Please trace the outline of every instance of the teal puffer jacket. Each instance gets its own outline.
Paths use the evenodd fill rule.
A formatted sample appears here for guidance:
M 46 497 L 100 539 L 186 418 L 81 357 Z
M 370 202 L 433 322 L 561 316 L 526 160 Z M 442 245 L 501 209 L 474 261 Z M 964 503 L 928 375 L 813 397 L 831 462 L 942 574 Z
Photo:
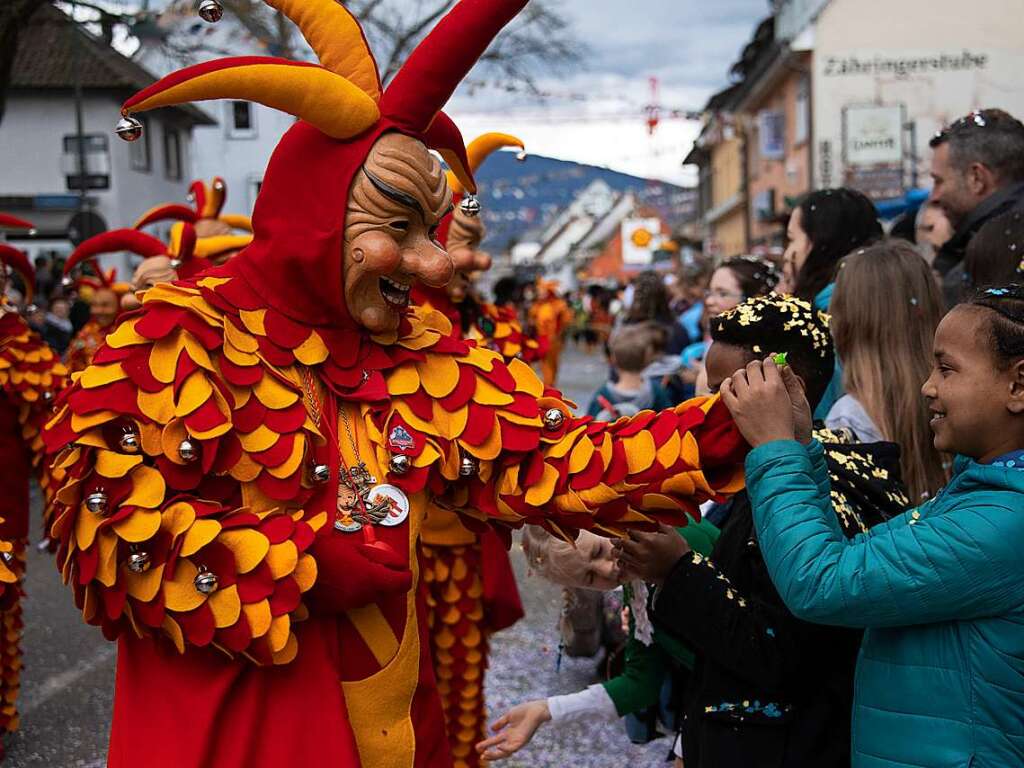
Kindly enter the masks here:
M 845 539 L 829 506 L 828 478 L 821 445 L 782 441 L 759 446 L 746 459 L 747 483 L 762 552 L 772 578 L 783 600 L 798 618 L 821 623 L 866 628 L 856 671 L 852 740 L 853 768 L 1005 768 L 1024 766 L 1024 470 L 983 465 L 958 457 L 951 482 L 932 500 L 851 540 Z

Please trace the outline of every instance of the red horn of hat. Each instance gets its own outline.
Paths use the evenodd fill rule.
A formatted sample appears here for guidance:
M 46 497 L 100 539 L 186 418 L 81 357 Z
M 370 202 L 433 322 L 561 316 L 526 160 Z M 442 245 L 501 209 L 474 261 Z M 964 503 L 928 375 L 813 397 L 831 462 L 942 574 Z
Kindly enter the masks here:
M 65 263 L 64 274 L 68 274 L 78 265 L 87 260 L 93 259 L 102 254 L 125 251 L 147 258 L 159 255 L 167 255 L 167 246 L 158 239 L 140 231 L 126 228 L 108 231 L 88 239 L 79 245 Z
M 8 214 L 0 213 L 0 229 L 25 229 L 29 230 L 34 229 L 34 225 L 30 222 L 24 219 Z
M 25 302 L 29 303 L 33 299 L 35 278 L 33 266 L 30 262 L 26 253 L 5 243 L 0 243 L 0 261 L 18 273 L 24 283 L 26 291 L 25 296 Z M 0 217 L 5 216 L 0 213 Z M 31 224 L 26 228 L 31 228 Z

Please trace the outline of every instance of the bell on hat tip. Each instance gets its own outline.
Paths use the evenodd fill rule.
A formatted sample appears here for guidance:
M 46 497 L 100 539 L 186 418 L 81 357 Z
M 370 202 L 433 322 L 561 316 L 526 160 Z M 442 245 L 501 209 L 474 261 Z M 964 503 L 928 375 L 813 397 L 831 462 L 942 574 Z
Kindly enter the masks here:
M 143 125 L 139 120 L 129 115 L 123 115 L 117 123 L 115 127 L 115 133 L 122 139 L 129 142 L 134 142 L 142 136 L 143 130 Z
M 177 258 L 172 258 L 169 263 L 171 268 L 177 270 L 181 265 L 181 260 Z
M 203 20 L 209 23 L 216 23 L 223 17 L 223 7 L 218 0 L 201 0 L 198 6 L 198 14 Z
M 462 213 L 469 217 L 477 217 L 480 213 L 481 209 L 481 205 L 478 199 L 475 195 L 468 195 L 460 202 L 460 209 Z
M 391 457 L 389 464 L 390 470 L 396 474 L 405 474 L 411 469 L 411 460 L 407 455 L 401 454 L 397 454 Z
M 523 162 L 527 159 L 528 155 L 525 149 L 518 152 L 515 159 L 519 162 Z
M 65 275 L 61 280 L 62 286 L 66 288 L 73 286 L 74 280 L 69 276 Z

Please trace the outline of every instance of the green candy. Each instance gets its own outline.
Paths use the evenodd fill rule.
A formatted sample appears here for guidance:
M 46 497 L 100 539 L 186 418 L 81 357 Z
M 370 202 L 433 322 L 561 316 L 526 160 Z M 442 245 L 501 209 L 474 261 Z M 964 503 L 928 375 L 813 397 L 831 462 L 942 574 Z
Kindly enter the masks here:
M 784 352 L 780 353 L 776 353 L 772 355 L 772 361 L 778 366 L 783 366 L 787 365 L 787 353 Z

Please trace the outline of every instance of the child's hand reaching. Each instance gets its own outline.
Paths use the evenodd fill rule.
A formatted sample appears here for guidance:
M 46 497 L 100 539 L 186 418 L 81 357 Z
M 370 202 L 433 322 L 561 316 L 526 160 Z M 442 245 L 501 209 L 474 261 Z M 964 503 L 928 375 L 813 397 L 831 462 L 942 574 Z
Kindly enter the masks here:
M 552 718 L 546 700 L 539 699 L 517 705 L 495 721 L 490 727 L 495 735 L 482 741 L 476 745 L 476 750 L 487 760 L 493 761 L 506 759 L 528 744 L 539 727 Z
M 788 366 L 781 369 L 770 358 L 763 361 L 753 361 L 723 382 L 720 388 L 722 398 L 747 442 L 754 447 L 773 441 L 798 439 L 805 443 L 811 440 L 812 417 L 800 380 Z
M 631 531 L 628 538 L 617 540 L 613 543 L 613 548 L 617 555 L 620 571 L 626 577 L 660 585 L 665 581 L 675 564 L 691 550 L 686 540 L 674 529 L 666 525 L 660 525 L 658 531 L 648 533 L 635 531 Z

